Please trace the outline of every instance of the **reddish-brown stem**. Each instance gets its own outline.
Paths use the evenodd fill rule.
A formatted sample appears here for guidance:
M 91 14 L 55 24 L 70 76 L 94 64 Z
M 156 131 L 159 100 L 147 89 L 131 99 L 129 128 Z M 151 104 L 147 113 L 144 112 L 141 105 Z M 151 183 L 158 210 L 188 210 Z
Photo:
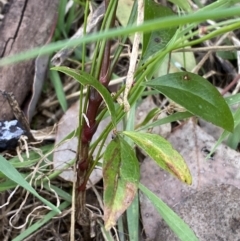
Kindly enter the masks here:
M 84 224 L 84 220 L 81 221 L 81 213 L 83 213 L 85 209 L 85 193 L 87 181 L 87 173 L 89 169 L 89 165 L 92 157 L 88 155 L 89 151 L 89 146 L 93 136 L 97 129 L 98 125 L 96 118 L 98 114 L 100 106 L 102 102 L 102 97 L 95 89 L 91 88 L 89 97 L 87 110 L 86 115 L 88 122 L 84 121 L 80 139 L 81 143 L 79 151 L 78 149 L 76 170 L 77 172 L 77 181 L 76 185 L 77 189 L 76 205 L 77 205 L 76 209 L 78 213 L 77 215 L 77 219 L 80 224 L 83 222 Z M 111 40 L 106 42 L 102 59 L 101 70 L 100 69 L 99 79 L 100 83 L 107 87 L 110 81 L 109 76 L 110 58 Z M 105 0 L 106 9 L 109 3 L 109 0 Z M 112 19 L 111 27 L 112 25 L 113 27 L 115 19 Z

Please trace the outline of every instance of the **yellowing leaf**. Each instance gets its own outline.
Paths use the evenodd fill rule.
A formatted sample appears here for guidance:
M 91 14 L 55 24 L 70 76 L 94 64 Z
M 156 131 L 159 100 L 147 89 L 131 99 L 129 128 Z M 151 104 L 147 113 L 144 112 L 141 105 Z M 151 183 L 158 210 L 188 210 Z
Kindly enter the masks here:
M 106 231 L 115 225 L 116 221 L 122 214 L 130 205 L 134 198 L 138 188 L 139 176 L 139 165 L 136 157 L 134 152 L 127 142 L 120 137 L 116 137 L 108 146 L 104 155 L 103 168 L 104 194 L 104 218 Z
M 162 137 L 156 134 L 144 133 L 129 131 L 124 131 L 123 134 L 129 137 L 155 161 L 159 166 L 173 175 L 183 182 L 190 185 L 192 182 L 192 178 L 189 170 L 185 162 L 182 157 L 177 151 L 172 148 L 171 144 Z

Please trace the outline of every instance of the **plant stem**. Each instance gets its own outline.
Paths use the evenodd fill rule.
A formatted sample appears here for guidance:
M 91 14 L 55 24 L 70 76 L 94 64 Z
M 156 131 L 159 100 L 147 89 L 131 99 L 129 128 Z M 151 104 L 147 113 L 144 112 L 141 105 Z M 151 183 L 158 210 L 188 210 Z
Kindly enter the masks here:
M 77 165 L 76 172 L 77 170 L 77 179 L 76 186 L 77 190 L 76 197 L 76 219 L 79 224 L 85 226 L 89 226 L 89 219 L 87 210 L 85 208 L 86 186 L 88 179 L 88 171 L 92 160 L 92 156 L 89 156 L 90 144 L 93 136 L 97 129 L 99 122 L 95 121 L 99 112 L 99 108 L 102 102 L 102 97 L 95 89 L 91 88 L 88 100 L 88 104 L 86 113 L 86 117 L 83 122 L 83 126 L 79 140 L 80 143 L 77 155 L 76 165 Z M 109 71 L 110 61 L 111 40 L 107 40 L 102 43 L 104 48 L 103 55 L 98 57 L 101 62 L 101 66 L 99 75 L 99 79 L 100 83 L 106 87 L 108 86 L 110 79 Z M 110 27 L 114 26 L 116 11 L 117 4 L 114 4 L 114 7 L 112 17 L 110 21 Z M 105 8 L 109 7 L 109 2 L 114 0 L 105 0 Z

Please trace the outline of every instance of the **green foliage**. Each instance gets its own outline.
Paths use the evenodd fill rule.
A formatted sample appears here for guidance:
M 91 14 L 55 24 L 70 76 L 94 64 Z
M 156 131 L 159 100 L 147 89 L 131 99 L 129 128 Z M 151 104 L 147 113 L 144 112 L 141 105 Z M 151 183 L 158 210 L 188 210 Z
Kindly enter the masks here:
M 175 33 L 177 28 L 174 27 L 170 28 L 153 31 L 149 33 L 148 32 L 143 35 L 143 39 L 142 58 L 142 62 L 144 62 L 151 56 L 155 54 L 161 50 L 161 49 L 165 48 L 169 41 L 171 40 Z M 144 21 L 151 20 L 174 15 L 172 11 L 172 10 L 167 7 L 161 5 L 151 0 L 147 0 L 145 1 L 144 12 Z
M 105 226 L 107 230 L 108 230 L 115 225 L 116 221 L 122 214 L 131 204 L 134 198 L 138 188 L 138 184 L 140 176 L 139 166 L 138 161 L 133 150 L 125 140 L 117 136 L 108 146 L 104 155 L 103 170 L 104 192 L 104 214 Z
M 63 88 L 62 83 L 60 78 L 59 73 L 51 71 L 49 76 L 53 85 L 58 99 L 63 111 L 65 112 L 67 109 L 67 103 L 65 94 Z
M 190 23 L 196 23 L 210 19 L 220 19 L 234 16 L 238 16 L 240 11 L 240 7 L 234 7 L 226 9 L 221 9 L 217 11 L 214 9 L 201 11 L 183 16 L 177 16 L 162 18 L 146 21 L 143 25 L 137 26 L 130 26 L 122 28 L 119 28 L 100 33 L 87 35 L 79 39 L 65 40 L 54 43 L 49 44 L 46 46 L 33 49 L 27 51 L 13 56 L 6 57 L 0 60 L 0 66 L 21 61 L 32 58 L 36 57 L 40 54 L 43 55 L 52 53 L 62 48 L 71 47 L 100 40 L 113 38 L 115 37 L 122 36 L 135 33 L 136 32 L 149 32 L 154 31 L 160 29 L 165 29 L 182 25 Z M 240 23 L 238 21 L 237 25 L 229 25 L 226 31 L 231 31 L 240 27 Z M 218 34 L 211 34 L 211 36 L 205 36 L 197 41 L 200 42 L 214 37 Z M 220 3 L 225 3 L 225 0 L 217 2 Z M 217 30 L 216 33 L 219 34 Z M 224 32 L 222 30 L 221 34 Z
M 187 1 L 171 0 L 179 8 L 187 12 L 182 15 L 173 14 L 172 10 L 158 4 L 154 1 L 145 0 L 145 14 L 144 23 L 139 26 L 133 24 L 135 19 L 130 18 L 127 26 L 113 29 L 109 29 L 113 8 L 108 10 L 100 32 L 86 35 L 78 39 L 64 40 L 52 43 L 46 46 L 27 51 L 16 56 L 7 57 L 0 60 L 0 66 L 36 57 L 39 53 L 44 54 L 50 54 L 57 50 L 68 47 L 83 46 L 83 54 L 87 43 L 97 41 L 93 62 L 93 66 L 90 73 L 64 67 L 51 68 L 74 78 L 82 85 L 95 88 L 102 97 L 106 106 L 98 117 L 103 117 L 107 110 L 113 121 L 103 131 L 96 142 L 92 144 L 91 154 L 99 143 L 103 146 L 106 137 L 117 125 L 120 121 L 125 120 L 127 126 L 122 133 L 127 139 L 123 139 L 118 132 L 115 139 L 108 145 L 104 155 L 103 167 L 105 223 L 107 230 L 113 226 L 117 220 L 131 204 L 134 199 L 132 213 L 128 214 L 129 227 L 138 225 L 130 221 L 132 214 L 138 212 L 138 199 L 136 195 L 138 187 L 152 202 L 161 216 L 181 240 L 197 240 L 190 228 L 163 202 L 139 183 L 140 170 L 133 147 L 133 142 L 147 153 L 159 166 L 187 184 L 191 184 L 192 178 L 188 168 L 179 153 L 162 137 L 148 133 L 139 132 L 160 125 L 188 118 L 195 115 L 225 129 L 217 144 L 230 134 L 228 131 L 239 130 L 240 114 L 239 110 L 232 115 L 228 105 L 232 105 L 240 102 L 240 94 L 223 99 L 214 86 L 201 77 L 189 72 L 172 73 L 161 76 L 161 71 L 157 71 L 166 63 L 166 58 L 176 49 L 193 45 L 239 28 L 240 6 L 233 6 L 236 1 L 229 1 L 221 0 L 207 6 L 194 13 Z M 155 109 L 149 113 L 143 122 L 134 130 L 133 118 L 136 114 L 134 109 L 127 118 L 122 106 L 117 104 L 106 88 L 98 82 L 98 78 L 106 40 L 116 37 L 123 37 L 127 39 L 128 35 L 137 32 L 143 32 L 143 46 L 141 60 L 135 72 L 136 81 L 129 95 L 129 102 L 132 108 L 136 108 L 136 104 L 144 93 L 146 86 L 153 88 L 183 107 L 188 111 L 175 113 L 157 121 L 150 122 L 159 111 Z M 5 179 L 1 184 L 0 191 L 15 187 L 17 183 L 34 195 L 53 210 L 39 221 L 28 228 L 15 240 L 22 240 L 32 233 L 56 215 L 57 211 L 66 209 L 71 204 L 70 196 L 56 188 L 56 192 L 67 201 L 62 202 L 58 208 L 40 196 L 25 179 L 26 177 L 20 168 L 28 168 L 37 163 L 42 157 L 37 155 L 33 159 L 24 157 L 24 163 L 13 160 L 7 161 L 0 155 L 1 177 Z M 55 38 L 61 35 L 67 38 L 75 13 L 72 9 L 66 19 L 64 10 L 68 1 L 64 0 L 60 5 L 59 16 Z M 67 110 L 67 104 L 58 73 L 52 70 L 50 76 L 63 111 Z M 207 34 L 194 41 L 194 37 L 199 36 L 199 32 L 195 30 L 199 23 L 208 19 L 222 19 L 224 18 L 232 18 L 221 21 L 214 26 L 207 27 Z M 75 133 L 70 133 L 64 140 L 79 136 L 79 127 Z M 100 224 L 103 234 L 113 240 L 111 234 Z M 50 179 L 54 178 L 62 171 L 56 171 L 46 177 Z M 116 53 L 121 53 L 122 45 L 117 46 Z M 231 143 L 236 146 L 234 136 L 232 136 Z M 123 88 L 116 95 L 121 96 Z M 112 7 L 116 2 L 111 0 Z M 81 110 L 87 110 L 85 105 Z M 98 158 L 93 163 L 98 163 Z M 83 56 L 83 60 L 88 57 Z M 15 169 L 19 167 L 19 172 Z M 136 237 L 136 233 L 131 237 Z M 50 152 L 54 150 L 53 146 Z M 155 79 L 151 80 L 154 75 Z
M 110 114 L 112 118 L 113 126 L 117 125 L 116 124 L 116 117 L 114 104 L 111 96 L 107 89 L 102 85 L 93 77 L 89 74 L 83 71 L 79 71 L 65 67 L 55 67 L 51 69 L 53 70 L 57 70 L 66 74 L 70 76 L 76 80 L 80 83 L 85 86 L 88 85 L 96 89 L 102 97 L 105 102 Z
M 174 73 L 162 76 L 146 83 L 144 85 L 151 87 L 157 90 L 178 104 L 182 106 L 192 113 L 208 121 L 229 131 L 233 131 L 234 124 L 232 114 L 229 107 L 224 99 L 215 87 L 209 82 L 203 78 L 195 74 L 187 72 L 181 72 L 177 73 Z
M 145 133 L 125 131 L 124 130 L 123 134 L 129 137 L 156 162 L 159 166 L 173 175 L 183 182 L 190 185 L 192 182 L 192 178 L 188 168 L 185 162 L 179 153 L 173 149 L 169 142 L 162 137 L 158 135 L 149 133 Z
M 25 189 L 31 193 L 35 196 L 50 208 L 56 213 L 61 213 L 61 211 L 54 205 L 39 195 L 36 191 L 25 179 L 13 166 L 11 166 L 13 165 L 0 155 L 0 169 L 2 173 L 3 174 L 10 180 L 11 180 Z

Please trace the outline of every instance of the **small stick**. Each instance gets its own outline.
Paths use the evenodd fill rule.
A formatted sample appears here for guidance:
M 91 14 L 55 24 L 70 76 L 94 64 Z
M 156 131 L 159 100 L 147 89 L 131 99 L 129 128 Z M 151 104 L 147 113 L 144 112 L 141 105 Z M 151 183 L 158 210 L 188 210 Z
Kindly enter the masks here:
M 134 81 L 134 74 L 137 62 L 138 56 L 139 45 L 141 36 L 141 34 L 142 33 L 138 32 L 136 33 L 135 33 L 132 50 L 130 61 L 129 68 L 127 75 L 126 81 L 126 85 L 123 98 L 124 111 L 127 112 L 130 110 L 130 106 L 128 101 L 127 98 L 130 91 L 133 83 Z M 142 0 L 138 0 L 138 8 L 137 25 L 139 25 L 143 23 L 144 15 L 144 1 Z

